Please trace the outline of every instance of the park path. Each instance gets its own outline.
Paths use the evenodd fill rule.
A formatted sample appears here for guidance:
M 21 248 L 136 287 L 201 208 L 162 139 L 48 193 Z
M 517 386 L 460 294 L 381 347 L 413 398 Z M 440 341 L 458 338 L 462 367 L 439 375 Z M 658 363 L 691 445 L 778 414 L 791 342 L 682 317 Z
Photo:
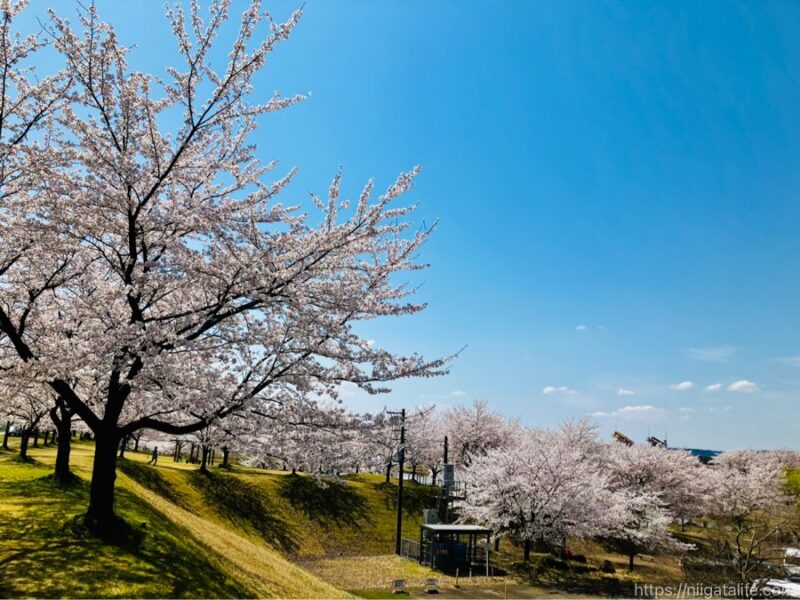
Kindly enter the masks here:
M 458 588 L 448 587 L 440 590 L 437 596 L 438 598 L 459 599 L 544 599 L 559 598 L 570 599 L 597 598 L 597 596 L 590 596 L 570 593 L 553 589 L 517 583 L 513 584 L 504 584 L 488 587 L 466 587 Z M 411 594 L 411 598 L 431 598 L 431 595 L 423 592 L 416 592 Z
M 228 573 L 232 573 L 258 597 L 275 597 L 286 596 L 288 590 L 295 591 L 292 596 L 306 598 L 352 598 L 347 593 L 326 583 L 295 565 L 270 548 L 247 539 L 221 526 L 211 522 L 175 505 L 161 496 L 147 489 L 128 477 L 121 475 L 125 486 L 209 549 L 213 554 L 210 558 L 222 564 Z

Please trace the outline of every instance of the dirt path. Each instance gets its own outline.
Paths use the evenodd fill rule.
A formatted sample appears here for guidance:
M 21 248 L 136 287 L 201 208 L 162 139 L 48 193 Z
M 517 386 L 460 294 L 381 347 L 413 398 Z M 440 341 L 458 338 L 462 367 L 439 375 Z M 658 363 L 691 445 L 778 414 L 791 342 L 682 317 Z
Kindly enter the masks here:
M 533 599 L 556 598 L 596 598 L 596 596 L 577 595 L 552 589 L 521 584 L 506 584 L 493 587 L 472 587 L 454 588 L 450 587 L 440 590 L 435 598 L 452 599 L 462 598 L 467 599 Z M 431 598 L 432 596 L 423 592 L 412 593 L 411 598 Z

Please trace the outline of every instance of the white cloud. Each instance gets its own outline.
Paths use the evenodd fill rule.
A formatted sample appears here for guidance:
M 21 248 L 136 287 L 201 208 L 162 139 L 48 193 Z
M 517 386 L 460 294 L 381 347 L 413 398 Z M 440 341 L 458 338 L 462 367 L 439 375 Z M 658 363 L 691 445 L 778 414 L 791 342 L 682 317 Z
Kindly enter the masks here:
M 625 420 L 635 420 L 659 418 L 665 414 L 665 410 L 649 405 L 628 405 L 610 412 L 600 411 L 591 413 L 590 416 L 600 418 L 617 418 Z
M 723 387 L 721 383 L 715 383 L 709 385 L 705 387 L 705 392 L 712 393 L 720 391 Z
M 623 388 L 619 388 L 617 392 L 617 395 L 622 396 L 632 396 L 636 393 L 632 390 Z
M 675 384 L 670 385 L 670 389 L 677 391 L 685 391 L 691 389 L 694 385 L 692 381 L 682 381 L 682 382 Z
M 450 395 L 456 397 L 461 397 L 466 396 L 466 392 L 462 390 L 453 390 Z
M 577 325 L 575 328 L 576 331 L 583 332 L 587 330 L 587 326 L 583 324 L 579 324 L 581 325 Z
M 727 389 L 734 392 L 749 393 L 760 391 L 756 384 L 747 380 L 739 380 L 729 385 Z
M 681 407 L 679 410 L 680 413 L 696 413 L 698 409 L 687 407 Z
M 686 349 L 686 354 L 690 359 L 707 362 L 720 363 L 728 362 L 736 353 L 737 349 L 733 346 L 708 346 L 706 347 L 696 347 Z
M 576 394 L 576 391 L 566 386 L 557 386 L 559 387 L 551 386 L 547 386 L 542 389 L 542 394 L 547 395 L 558 394 L 556 393 L 565 394 Z

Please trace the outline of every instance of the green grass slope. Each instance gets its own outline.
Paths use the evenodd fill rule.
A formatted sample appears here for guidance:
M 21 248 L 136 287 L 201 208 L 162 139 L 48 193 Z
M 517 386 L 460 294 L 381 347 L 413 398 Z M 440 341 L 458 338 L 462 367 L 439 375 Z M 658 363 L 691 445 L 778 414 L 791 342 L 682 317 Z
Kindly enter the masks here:
M 257 542 L 265 543 L 291 559 L 299 560 L 351 555 L 385 555 L 393 552 L 396 521 L 396 486 L 394 482 L 387 486 L 382 477 L 371 475 L 352 475 L 339 480 L 327 479 L 320 481 L 310 476 L 279 471 L 268 471 L 237 466 L 231 469 L 209 467 L 209 473 L 200 473 L 196 466 L 172 462 L 170 458 L 162 458 L 157 468 L 146 465 L 146 454 L 130 454 L 119 469 L 125 476 L 183 509 Z M 436 506 L 429 488 L 408 482 L 405 487 L 404 536 L 417 539 L 423 507 Z
M 144 466 L 145 456 L 132 454 L 123 464 L 117 486 L 117 512 L 131 525 L 132 533 L 124 542 L 110 545 L 84 533 L 77 518 L 85 509 L 88 498 L 88 479 L 93 449 L 90 443 L 74 443 L 72 466 L 81 481 L 64 489 L 49 478 L 55 453 L 53 448 L 31 448 L 32 463 L 20 463 L 13 452 L 0 452 L 0 597 L 67 597 L 342 597 L 347 595 L 284 559 L 280 539 L 268 525 L 276 520 L 266 512 L 260 520 L 255 511 L 269 508 L 249 484 L 233 474 L 203 479 L 183 465 L 173 469 Z M 214 494 L 206 488 L 221 485 L 233 490 L 234 505 L 227 501 L 216 507 Z M 242 518 L 235 513 L 236 502 L 248 504 Z M 177 486 L 160 473 L 175 470 Z

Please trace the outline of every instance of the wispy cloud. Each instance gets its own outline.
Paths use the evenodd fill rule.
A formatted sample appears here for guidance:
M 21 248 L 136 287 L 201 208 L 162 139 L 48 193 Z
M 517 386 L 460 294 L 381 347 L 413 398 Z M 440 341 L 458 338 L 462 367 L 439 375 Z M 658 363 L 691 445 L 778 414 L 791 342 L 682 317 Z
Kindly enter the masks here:
M 617 392 L 617 395 L 622 396 L 632 396 L 636 394 L 633 390 L 624 388 L 619 388 Z
M 352 382 L 346 381 L 339 384 L 338 389 L 339 397 L 346 399 L 347 398 L 351 398 L 355 396 L 359 389 L 357 384 Z
M 796 367 L 800 367 L 800 356 L 792 356 L 788 357 L 785 357 L 777 359 L 780 362 L 788 366 Z
M 721 383 L 715 383 L 709 385 L 704 388 L 705 392 L 712 393 L 720 391 L 723 387 Z
M 649 405 L 628 405 L 609 412 L 603 411 L 597 411 L 590 414 L 590 416 L 598 418 L 616 418 L 626 420 L 650 420 L 661 417 L 667 412 L 662 409 Z
M 587 330 L 587 326 L 583 324 L 580 324 L 575 327 L 575 330 L 579 332 L 583 332 Z
M 547 386 L 542 389 L 542 394 L 546 395 L 559 394 L 576 394 L 576 391 L 566 386 Z
M 450 395 L 456 397 L 461 397 L 466 396 L 466 392 L 462 390 L 453 390 Z
M 725 363 L 735 356 L 737 350 L 736 347 L 724 345 L 725 346 L 711 346 L 687 348 L 685 351 L 688 357 L 693 360 L 717 363 Z
M 755 392 L 759 390 L 758 386 L 754 383 L 750 381 L 746 380 L 739 380 L 729 385 L 727 389 L 732 392 L 749 393 Z
M 692 381 L 682 381 L 682 382 L 670 385 L 670 389 L 677 391 L 685 391 L 691 389 L 694 385 Z
M 696 414 L 701 412 L 711 414 L 730 411 L 732 407 L 730 406 L 725 406 L 723 407 L 709 407 L 703 410 L 695 408 L 689 407 L 681 407 L 678 412 L 685 416 L 681 418 L 686 419 L 688 415 Z

